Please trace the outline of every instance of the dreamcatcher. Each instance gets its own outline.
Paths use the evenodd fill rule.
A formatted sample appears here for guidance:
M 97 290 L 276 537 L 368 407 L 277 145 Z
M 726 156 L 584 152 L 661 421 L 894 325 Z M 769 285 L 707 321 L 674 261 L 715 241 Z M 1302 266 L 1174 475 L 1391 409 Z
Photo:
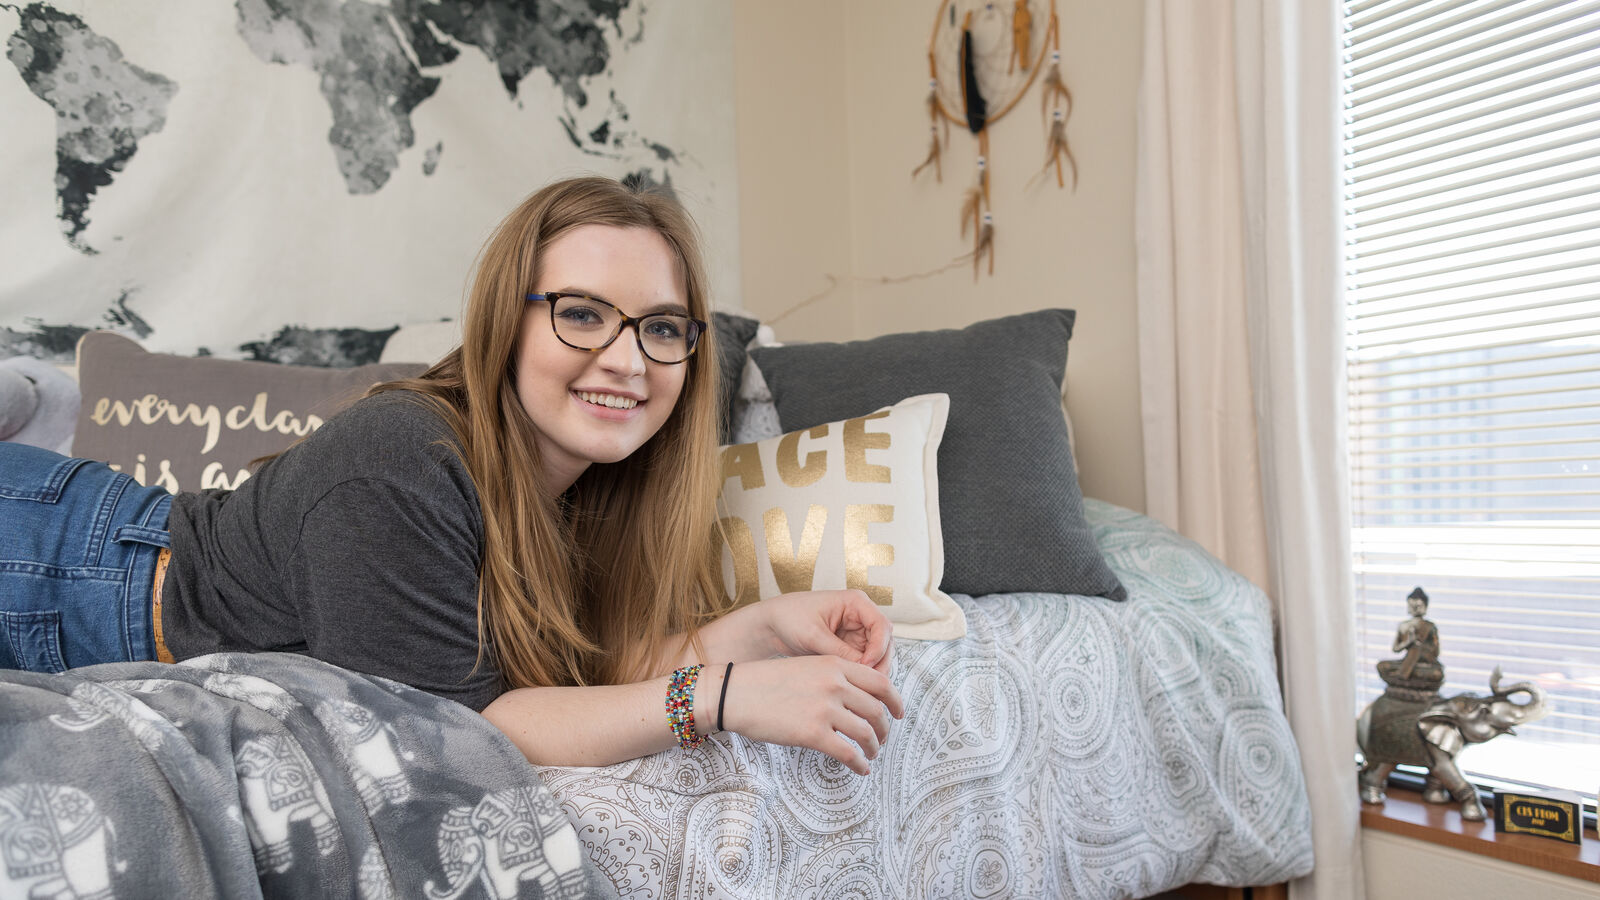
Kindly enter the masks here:
M 961 235 L 973 234 L 972 260 L 976 279 L 980 261 L 986 258 L 990 275 L 994 265 L 994 228 L 989 189 L 989 127 L 1014 108 L 1044 70 L 1040 111 L 1046 125 L 1045 161 L 1037 177 L 1054 169 L 1058 186 L 1065 187 L 1069 171 L 1075 188 L 1078 170 L 1066 139 L 1065 127 L 1073 99 L 1061 76 L 1059 23 L 1054 0 L 1012 0 L 1008 2 L 982 2 L 978 0 L 941 0 L 929 46 L 930 92 L 926 102 L 930 118 L 931 144 L 927 157 L 913 172 L 913 178 L 931 166 L 938 181 L 942 182 L 942 147 L 948 145 L 951 121 L 970 130 L 978 140 L 975 181 L 964 197 L 961 209 Z

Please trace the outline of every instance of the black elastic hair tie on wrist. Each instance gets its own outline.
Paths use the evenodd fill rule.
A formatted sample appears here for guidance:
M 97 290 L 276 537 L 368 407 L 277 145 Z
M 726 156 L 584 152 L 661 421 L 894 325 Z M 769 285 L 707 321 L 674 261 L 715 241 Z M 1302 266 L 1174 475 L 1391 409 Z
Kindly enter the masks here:
M 723 714 L 727 690 L 733 662 L 729 661 L 726 666 L 723 683 L 721 687 L 718 707 L 717 726 L 716 730 L 720 732 L 724 730 L 723 725 Z

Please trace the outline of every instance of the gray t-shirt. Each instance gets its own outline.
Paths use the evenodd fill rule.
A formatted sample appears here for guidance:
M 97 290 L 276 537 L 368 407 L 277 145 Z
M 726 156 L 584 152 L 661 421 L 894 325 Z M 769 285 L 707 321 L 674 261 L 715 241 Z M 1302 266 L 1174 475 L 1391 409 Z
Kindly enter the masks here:
M 480 711 L 501 692 L 498 672 L 478 652 L 477 590 L 484 531 L 478 497 L 447 424 L 410 392 L 391 392 L 360 400 L 300 443 L 268 463 L 236 490 L 178 494 L 169 517 L 174 552 L 163 590 L 163 639 L 178 660 L 224 650 L 272 650 L 304 653 L 352 670 L 397 680 Z

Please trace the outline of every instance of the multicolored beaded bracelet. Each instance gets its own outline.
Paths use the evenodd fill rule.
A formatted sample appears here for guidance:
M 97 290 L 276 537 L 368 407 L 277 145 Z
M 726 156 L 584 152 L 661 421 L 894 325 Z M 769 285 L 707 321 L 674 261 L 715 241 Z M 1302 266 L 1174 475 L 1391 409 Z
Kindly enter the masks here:
M 696 734 L 693 709 L 694 701 L 694 690 L 702 665 L 696 664 L 675 670 L 671 677 L 666 698 L 666 709 L 669 725 L 681 748 L 692 749 L 701 746 L 705 741 L 704 737 Z

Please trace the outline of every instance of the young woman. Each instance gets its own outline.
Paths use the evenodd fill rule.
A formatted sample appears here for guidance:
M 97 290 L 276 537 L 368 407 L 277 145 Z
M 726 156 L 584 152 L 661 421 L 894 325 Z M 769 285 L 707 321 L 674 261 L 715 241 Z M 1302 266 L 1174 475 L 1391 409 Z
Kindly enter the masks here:
M 528 198 L 502 222 L 483 251 L 464 320 L 462 345 L 418 378 L 381 385 L 302 442 L 267 462 L 237 490 L 169 496 L 98 464 L 17 445 L 0 446 L 0 666 L 44 670 L 131 659 L 177 660 L 222 650 L 291 650 L 453 698 L 479 710 L 538 764 L 600 766 L 699 741 L 718 727 L 755 739 L 820 750 L 864 775 L 903 706 L 889 679 L 890 625 L 860 591 L 822 591 L 778 597 L 719 615 L 723 594 L 714 553 L 717 371 L 703 267 L 693 224 L 671 197 L 594 177 L 553 184 Z

